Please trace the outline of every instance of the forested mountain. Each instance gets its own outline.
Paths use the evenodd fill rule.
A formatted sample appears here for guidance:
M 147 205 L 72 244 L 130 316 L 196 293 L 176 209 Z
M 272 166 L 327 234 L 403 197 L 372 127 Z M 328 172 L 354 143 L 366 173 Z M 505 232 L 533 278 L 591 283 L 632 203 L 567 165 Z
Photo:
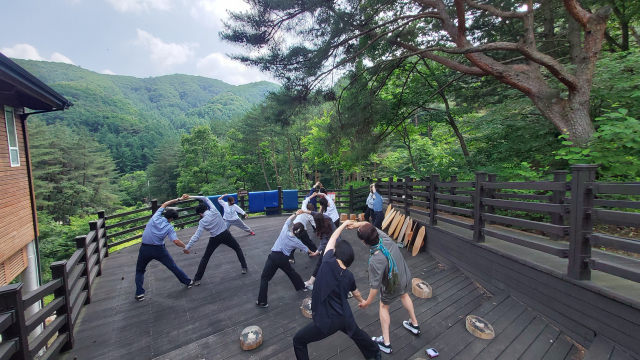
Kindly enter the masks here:
M 195 126 L 215 123 L 223 127 L 226 122 L 245 113 L 253 105 L 262 101 L 266 93 L 277 89 L 278 85 L 266 81 L 237 86 L 231 85 L 218 80 L 203 77 L 177 74 L 150 78 L 98 74 L 70 64 L 14 59 L 22 66 L 75 104 L 69 112 L 44 114 L 40 117 L 49 125 L 57 123 L 74 128 L 85 128 L 89 133 L 94 134 L 98 142 L 107 146 L 116 164 L 116 169 L 122 174 L 143 170 L 152 162 L 152 153 L 162 141 L 188 131 Z

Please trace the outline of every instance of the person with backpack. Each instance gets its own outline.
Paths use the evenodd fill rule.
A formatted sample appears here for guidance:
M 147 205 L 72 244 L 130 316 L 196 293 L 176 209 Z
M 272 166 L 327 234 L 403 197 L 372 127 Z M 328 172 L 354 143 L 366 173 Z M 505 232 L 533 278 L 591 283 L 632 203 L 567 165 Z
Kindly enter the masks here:
M 396 243 L 382 231 L 367 222 L 356 222 L 347 226 L 351 229 L 357 229 L 357 236 L 365 245 L 369 246 L 370 253 L 368 273 L 371 290 L 366 301 L 360 303 L 359 308 L 366 309 L 373 301 L 380 292 L 380 306 L 379 313 L 382 332 L 382 336 L 371 338 L 378 343 L 380 350 L 388 354 L 392 352 L 389 329 L 390 323 L 389 306 L 399 298 L 407 311 L 410 319 L 403 322 L 403 326 L 414 335 L 420 335 L 420 328 L 415 313 L 410 294 L 412 286 L 410 270 Z
M 247 214 L 240 207 L 235 204 L 235 199 L 227 194 L 219 197 L 218 200 L 219 204 L 223 207 L 224 213 L 223 218 L 226 224 L 227 230 L 232 226 L 235 226 L 253 236 L 255 233 L 239 218 L 238 213 L 244 217 Z M 228 197 L 226 201 L 222 200 L 226 197 Z

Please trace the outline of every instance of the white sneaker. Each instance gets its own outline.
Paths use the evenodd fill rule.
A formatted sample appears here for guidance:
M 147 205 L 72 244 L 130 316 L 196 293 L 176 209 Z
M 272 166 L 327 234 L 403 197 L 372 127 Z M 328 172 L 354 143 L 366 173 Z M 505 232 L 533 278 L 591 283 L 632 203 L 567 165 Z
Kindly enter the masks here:
M 376 342 L 378 345 L 380 350 L 388 354 L 389 354 L 393 351 L 392 350 L 391 344 L 386 344 L 385 345 L 383 336 L 378 336 L 380 337 L 372 337 L 372 340 Z
M 308 283 L 310 282 L 306 282 L 304 283 L 306 288 L 309 290 L 313 290 L 313 284 Z
M 409 320 L 407 321 L 403 321 L 403 325 L 406 329 L 410 331 L 415 335 L 419 335 L 421 331 L 419 325 L 413 325 L 411 321 Z

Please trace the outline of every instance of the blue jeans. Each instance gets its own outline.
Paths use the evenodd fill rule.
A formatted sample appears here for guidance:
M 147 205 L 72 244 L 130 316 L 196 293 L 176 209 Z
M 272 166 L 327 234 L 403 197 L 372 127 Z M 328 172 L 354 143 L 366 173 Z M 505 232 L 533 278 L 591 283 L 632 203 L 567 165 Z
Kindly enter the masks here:
M 174 273 L 174 274 L 181 283 L 188 285 L 191 280 L 175 263 L 173 259 L 166 249 L 164 245 L 153 245 L 141 244 L 136 267 L 135 284 L 136 282 L 136 296 L 146 293 L 143 287 L 144 277 L 147 265 L 153 260 L 157 260 Z

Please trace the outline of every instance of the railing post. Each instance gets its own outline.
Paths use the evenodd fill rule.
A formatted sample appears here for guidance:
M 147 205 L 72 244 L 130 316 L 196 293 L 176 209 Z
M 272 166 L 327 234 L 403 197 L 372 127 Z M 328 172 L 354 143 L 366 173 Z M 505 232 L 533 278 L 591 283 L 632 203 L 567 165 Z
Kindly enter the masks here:
M 107 237 L 106 220 L 105 216 L 105 212 L 103 209 L 102 211 L 98 211 L 98 219 L 102 219 L 103 221 L 103 225 L 102 225 L 104 229 L 104 236 L 105 240 Z M 108 246 L 106 240 L 105 241 L 105 246 L 107 250 L 106 250 L 105 254 L 105 258 L 109 256 L 109 251 Z
M 102 261 L 100 257 L 100 255 L 102 248 L 100 244 L 101 242 L 101 237 L 99 237 L 100 231 L 100 227 L 97 226 L 97 222 L 96 221 L 92 221 L 88 223 L 91 231 L 95 231 L 95 236 L 93 240 L 94 241 L 96 242 L 96 251 L 98 255 L 97 258 L 95 266 L 98 266 L 98 271 L 96 276 L 101 276 L 101 265 Z M 88 247 L 91 244 L 87 244 Z M 90 257 L 93 254 L 89 254 Z
M 475 181 L 474 210 L 473 241 L 479 243 L 485 241 L 483 230 L 485 226 L 484 220 L 482 214 L 484 211 L 483 199 L 485 195 L 485 189 L 482 183 L 487 181 L 488 174 L 481 171 L 476 173 Z
M 568 277 L 579 280 L 590 280 L 591 276 L 591 271 L 588 266 L 588 260 L 591 256 L 591 246 L 588 237 L 591 233 L 593 229 L 593 221 L 591 215 L 594 199 L 594 192 L 593 188 L 589 183 L 595 182 L 596 165 L 571 165 L 572 174 L 570 216 L 569 254 Z
M 392 183 L 393 177 L 391 176 L 389 176 L 387 184 L 388 200 L 389 204 L 392 204 L 392 198 L 391 200 L 392 193 L 391 188 L 392 190 Z
M 69 286 L 68 272 L 66 268 L 67 260 L 60 261 L 57 261 L 51 264 L 52 279 L 62 279 L 62 286 L 58 288 L 54 291 L 54 298 L 61 298 L 64 300 L 64 304 L 56 312 L 58 317 L 66 316 L 66 322 L 60 329 L 57 333 L 61 334 L 67 332 L 68 334 L 68 340 L 61 348 L 60 352 L 64 352 L 73 348 L 75 343 L 74 334 L 74 326 L 72 316 L 72 309 L 70 295 L 71 290 Z
M 409 216 L 410 214 L 410 207 L 409 200 L 412 199 L 412 196 L 407 192 L 412 191 L 412 187 L 410 185 L 412 181 L 411 177 L 409 176 L 405 176 L 404 181 L 404 210 L 405 216 Z
M 14 360 L 30 360 L 30 356 L 27 331 L 22 296 L 23 283 L 18 283 L 0 287 L 0 314 L 7 313 L 11 313 L 13 318 L 13 323 L 6 328 L 0 335 L 2 336 L 2 343 L 7 343 L 12 341 L 16 342 L 17 352 L 9 359 Z
M 241 197 L 239 197 L 240 206 L 243 211 L 247 211 L 245 209 L 245 197 L 243 196 Z
M 436 195 L 438 187 L 436 183 L 440 180 L 440 174 L 433 174 L 430 178 L 430 188 L 429 192 L 430 198 L 429 202 L 430 210 L 430 226 L 437 226 L 437 218 L 436 220 L 437 211 L 436 207 L 437 201 Z
M 152 199 L 154 200 L 151 200 L 151 215 L 155 214 L 155 212 L 159 209 L 158 205 L 158 201 L 156 199 Z
M 566 186 L 563 187 L 564 190 L 554 190 L 552 194 L 551 203 L 560 205 L 564 204 L 564 200 L 566 196 Z M 562 170 L 557 170 L 553 172 L 554 178 L 553 182 L 560 182 L 566 184 L 567 179 L 568 171 Z M 551 223 L 555 225 L 564 226 L 564 214 L 559 214 L 555 213 L 551 215 Z M 555 240 L 562 240 L 563 236 L 556 234 L 550 234 L 550 239 Z
M 350 185 L 349 190 L 349 216 L 354 213 L 354 206 L 353 208 L 354 202 L 354 196 L 353 187 L 354 186 Z
M 86 304 L 91 303 L 92 294 L 91 290 L 92 286 L 92 281 L 90 277 L 90 271 L 89 267 L 91 255 L 88 252 L 87 235 L 79 236 L 75 237 L 76 245 L 77 249 L 84 249 L 84 256 L 80 259 L 79 263 L 85 263 L 85 268 L 83 271 L 81 276 L 86 277 L 86 282 L 83 290 L 87 290 L 87 295 Z
M 485 194 L 484 194 L 486 198 L 495 198 L 494 194 L 496 193 L 496 189 L 485 189 Z M 488 182 L 497 182 L 497 174 L 493 173 L 489 173 L 491 174 L 488 174 Z M 494 206 L 489 205 L 491 206 L 486 206 L 486 213 L 493 214 L 495 214 L 495 210 Z M 495 223 L 491 221 L 490 221 L 487 223 L 490 225 Z
M 282 187 L 280 186 L 277 187 L 278 195 L 278 214 L 281 215 L 282 215 L 282 196 L 283 192 L 282 191 Z
M 456 187 L 452 186 L 449 189 L 449 194 L 451 195 L 455 195 L 456 193 Z M 453 175 L 452 174 L 450 182 L 457 182 L 457 175 Z M 450 202 L 450 206 L 455 206 L 455 201 L 451 200 Z

